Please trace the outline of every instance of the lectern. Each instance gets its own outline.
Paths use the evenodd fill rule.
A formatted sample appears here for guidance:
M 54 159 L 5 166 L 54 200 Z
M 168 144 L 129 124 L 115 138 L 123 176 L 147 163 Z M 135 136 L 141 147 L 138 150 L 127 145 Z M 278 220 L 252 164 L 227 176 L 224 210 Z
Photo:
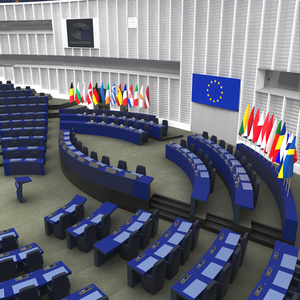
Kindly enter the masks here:
M 22 177 L 15 177 L 15 185 L 17 189 L 16 191 L 17 195 L 17 197 L 20 203 L 26 202 L 26 201 L 22 194 L 22 188 L 23 184 L 27 183 L 32 181 L 29 176 L 26 176 Z

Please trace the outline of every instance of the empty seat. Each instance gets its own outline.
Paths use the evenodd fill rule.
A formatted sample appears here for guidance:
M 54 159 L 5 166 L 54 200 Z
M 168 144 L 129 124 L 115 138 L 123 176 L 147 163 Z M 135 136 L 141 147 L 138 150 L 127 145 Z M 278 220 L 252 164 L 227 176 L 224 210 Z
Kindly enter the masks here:
M 141 283 L 144 290 L 153 295 L 154 295 L 163 288 L 164 284 L 164 280 L 166 275 L 166 263 L 164 259 L 162 258 L 154 264 L 153 269 L 152 267 L 151 273 L 148 274 L 148 273 L 143 276 L 141 276 Z
M 207 154 L 205 154 L 203 159 L 203 163 L 206 167 L 207 168 L 208 168 L 209 160 L 209 155 Z
M 199 148 L 197 152 L 197 155 L 199 159 L 203 161 L 204 157 L 204 151 L 203 150 Z
M 256 207 L 259 193 L 260 187 L 260 181 L 258 180 L 256 180 L 255 183 L 253 190 L 253 196 L 254 204 L 254 208 Z
M 106 213 L 106 214 L 102 216 L 101 220 L 96 226 L 96 239 L 99 240 L 103 239 L 104 238 L 110 234 L 111 222 L 110 214 L 108 213 Z
M 214 189 L 216 176 L 216 168 L 213 168 L 210 178 L 210 193 L 212 193 Z
M 249 233 L 247 232 L 245 232 L 242 237 L 240 241 L 240 245 L 242 249 L 242 255 L 240 265 L 241 266 L 243 262 L 246 252 L 248 243 L 249 235 Z
M 211 137 L 211 141 L 212 141 L 217 144 L 217 136 L 213 135 Z
M 216 279 L 217 283 L 217 295 L 216 300 L 221 300 L 225 295 L 227 291 L 230 280 L 231 274 L 231 263 L 227 262 L 218 275 Z
M 195 153 L 196 149 L 195 145 L 194 144 L 190 144 L 189 149 L 192 153 Z
M 192 236 L 191 251 L 193 251 L 197 244 L 200 230 L 200 220 L 198 219 L 196 219 L 193 224 L 192 227 L 192 232 L 191 230 Z
M 96 229 L 94 224 L 90 224 L 85 227 L 83 234 L 77 237 L 77 246 L 79 250 L 85 253 L 90 252 L 88 251 L 92 250 L 94 243 L 95 245 L 96 235 Z
M 23 263 L 23 267 L 25 271 L 25 273 L 29 273 L 37 270 L 42 268 L 44 263 L 42 254 L 39 249 L 34 249 L 36 250 L 31 251 L 26 254 L 26 258 L 24 262 Z
M 26 90 L 30 90 L 32 88 L 30 86 L 26 86 L 25 89 Z
M 148 245 L 150 241 L 151 233 L 151 221 L 149 218 L 143 225 L 140 234 L 140 249 L 144 250 Z
M 2 238 L 2 242 L 0 246 L 0 253 L 3 253 L 8 252 L 12 250 L 17 249 L 19 245 L 17 238 L 12 234 L 12 235 L 5 236 Z
M 230 283 L 234 283 L 233 282 L 236 277 L 238 273 L 239 268 L 241 263 L 242 253 L 242 249 L 239 245 L 234 252 L 232 256 L 231 263 L 232 267 L 231 270 L 231 274 Z
M 87 156 L 88 156 L 88 147 L 84 146 L 83 145 L 82 152 L 83 153 Z
M 192 242 L 192 233 L 188 231 L 182 240 L 180 244 L 181 254 L 180 260 L 180 264 L 183 265 L 188 259 L 190 255 L 191 248 Z
M 208 139 L 208 132 L 207 131 L 203 131 L 202 136 L 203 137 L 207 139 Z
M 202 294 L 201 300 L 215 300 L 217 295 L 217 282 L 214 280 L 212 280 L 206 287 L 203 291 Z
M 143 119 L 148 122 L 149 122 L 150 118 L 149 120 L 149 116 L 143 116 Z
M 244 156 L 243 155 L 240 159 L 240 163 L 244 168 L 245 170 L 246 168 L 247 162 L 247 158 Z
M 166 278 L 169 280 L 171 280 L 178 272 L 180 261 L 180 246 L 178 245 L 176 245 L 171 251 L 167 257 L 166 262 Z
M 128 261 L 132 260 L 134 258 L 138 255 L 140 244 L 140 234 L 138 230 L 132 232 L 129 237 L 127 241 L 128 242 L 123 243 L 121 246 L 119 251 L 120 257 Z
M 245 169 L 250 179 L 252 171 L 253 170 L 252 165 L 251 163 L 247 163 L 246 168 L 247 169 Z
M 9 80 L 7 80 L 6 84 L 11 84 L 11 81 Z
M 126 119 L 123 123 L 123 125 L 129 127 L 129 121 L 127 120 Z
M 93 151 L 91 151 L 90 156 L 91 158 L 97 161 L 98 161 L 98 159 L 97 152 Z
M 137 165 L 136 169 L 136 173 L 146 175 L 146 170 L 145 166 L 139 165 Z
M 77 138 L 78 137 L 74 136 L 72 143 L 75 148 L 77 148 Z
M 102 118 L 102 122 L 104 123 L 108 123 L 107 118 Z
M 256 181 L 257 175 L 257 173 L 256 172 L 252 170 L 250 178 L 250 181 L 252 185 L 253 188 L 254 186 Z
M 180 146 L 184 147 L 185 149 L 186 147 L 186 140 L 185 139 L 181 139 L 180 144 Z
M 70 294 L 70 284 L 69 279 L 66 273 L 64 272 L 62 272 L 52 277 L 52 280 L 50 284 L 46 286 L 46 287 L 48 294 L 50 300 L 57 300 L 67 296 Z
M 19 295 L 14 299 L 17 300 L 37 300 L 41 299 L 40 294 L 40 292 L 38 288 L 33 284 L 34 285 L 31 285 L 24 287 L 19 290 Z
M 38 95 L 42 96 L 45 96 L 45 93 L 42 92 Z
M 158 229 L 159 219 L 159 209 L 155 209 L 153 213 L 152 212 L 151 223 L 151 238 L 153 238 L 156 234 Z
M 241 156 L 240 151 L 236 149 L 234 152 L 234 156 L 239 162 L 241 158 Z
M 58 237 L 57 238 L 62 240 L 63 239 L 66 237 L 66 229 L 72 225 L 71 218 L 70 214 L 66 213 L 62 215 L 61 215 L 59 220 L 57 223 L 53 224 L 53 230 L 54 236 Z
M 207 170 L 209 174 L 210 178 L 212 173 L 213 168 L 213 164 L 211 160 L 210 159 L 207 167 Z
M 123 160 L 119 160 L 118 164 L 118 168 L 125 170 L 127 170 L 127 162 Z
M 77 143 L 77 147 L 76 147 L 78 151 L 81 151 L 82 153 L 82 142 L 79 140 Z
M 231 154 L 233 154 L 233 146 L 229 144 L 227 146 L 227 151 Z
M 114 124 L 119 125 L 119 120 L 118 119 L 114 119 L 113 122 Z
M 5 281 L 16 277 L 17 275 L 17 265 L 14 263 L 13 258 L 9 257 L 11 258 L 2 259 L 0 262 L 0 282 L 3 281 Z
M 158 124 L 158 118 L 154 117 L 153 120 L 153 122 Z
M 166 136 L 168 132 L 168 121 L 167 120 L 163 120 L 162 122 L 162 126 L 163 125 L 167 127 L 163 129 L 163 136 Z
M 110 161 L 109 157 L 104 155 L 105 156 L 102 156 L 101 162 L 107 165 L 110 165 Z
M 84 212 L 85 214 L 84 208 L 84 204 L 82 203 L 80 203 L 76 205 L 74 212 L 71 213 L 71 218 L 72 224 L 74 224 L 80 221 L 84 218 Z
M 133 128 L 138 129 L 139 129 L 139 124 L 138 123 L 134 123 L 133 126 Z
M 148 125 L 144 125 L 143 128 L 143 130 L 147 132 L 148 134 L 149 132 L 149 126 Z

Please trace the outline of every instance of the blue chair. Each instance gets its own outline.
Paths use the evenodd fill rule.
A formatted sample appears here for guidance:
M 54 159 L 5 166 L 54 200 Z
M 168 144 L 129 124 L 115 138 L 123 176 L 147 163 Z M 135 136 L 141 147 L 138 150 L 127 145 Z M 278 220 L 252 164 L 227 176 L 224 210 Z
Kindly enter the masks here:
M 2 242 L 0 246 L 0 253 L 2 253 L 9 252 L 9 251 L 17 249 L 19 245 L 17 238 L 12 234 L 12 235 L 5 236 L 2 238 Z
M 75 211 L 71 213 L 71 218 L 72 224 L 74 224 L 80 221 L 84 218 L 85 211 L 84 210 L 84 204 L 82 203 L 80 203 L 76 205 L 75 210 Z
M 240 151 L 236 149 L 234 153 L 234 157 L 239 161 L 240 161 L 241 157 Z
M 240 164 L 245 168 L 243 169 L 246 169 L 247 163 L 247 158 L 244 156 L 242 156 L 240 160 Z
M 207 168 L 208 168 L 209 160 L 209 155 L 207 154 L 205 154 L 203 159 L 203 163 L 206 167 Z
M 253 188 L 254 186 L 256 181 L 257 175 L 257 173 L 256 172 L 252 170 L 250 178 L 250 181 L 252 185 Z
M 195 250 L 194 249 L 197 245 L 200 229 L 200 220 L 198 219 L 196 219 L 193 224 L 192 227 L 192 231 L 191 229 L 192 236 L 191 251 Z
M 247 163 L 246 167 L 245 171 L 246 169 L 246 174 L 247 172 L 249 179 L 251 177 L 252 169 L 253 171 L 252 164 L 251 163 Z
M 151 223 L 151 238 L 153 238 L 156 234 L 158 229 L 159 219 L 159 209 L 155 209 L 153 213 L 152 212 Z
M 181 139 L 180 144 L 180 146 L 184 147 L 185 149 L 186 147 L 186 140 L 185 139 Z
M 236 277 L 238 273 L 241 262 L 242 256 L 242 249 L 239 245 L 234 252 L 232 256 L 231 261 L 230 261 L 232 266 L 231 271 L 230 283 L 234 283 L 233 282 Z
M 203 137 L 207 139 L 208 139 L 208 132 L 207 131 L 203 131 L 202 136 Z
M 213 164 L 211 160 L 209 160 L 207 170 L 209 174 L 210 178 L 212 173 L 213 168 Z
M 181 254 L 180 260 L 180 264 L 183 265 L 188 259 L 189 258 L 192 244 L 192 233 L 188 231 L 182 240 L 180 244 Z
M 0 282 L 8 280 L 16 277 L 18 272 L 17 265 L 14 263 L 13 258 L 7 258 L 0 261 Z
M 74 136 L 72 143 L 75 148 L 77 148 L 77 138 L 78 137 Z
M 166 128 L 164 128 L 163 132 L 163 136 L 166 136 L 168 132 L 168 121 L 167 120 L 163 120 L 162 123 L 162 125 L 166 126 Z
M 154 117 L 153 120 L 153 122 L 158 124 L 158 118 Z
M 230 282 L 231 272 L 231 263 L 227 262 L 218 275 L 216 279 L 217 283 L 217 293 L 216 300 L 220 300 L 224 297 L 226 293 Z
M 204 158 L 204 151 L 200 148 L 199 147 L 197 154 L 198 157 L 202 162 Z
M 211 141 L 213 141 L 216 145 L 217 143 L 217 136 L 213 135 L 211 137 Z
M 15 296 L 15 300 L 37 300 L 41 299 L 41 295 L 39 289 L 34 286 L 36 285 L 29 285 L 29 286 L 22 288 L 19 290 L 19 294 L 16 298 Z
M 231 154 L 233 154 L 233 146 L 229 144 L 227 146 L 227 151 Z
M 176 245 L 171 251 L 167 257 L 166 260 L 166 278 L 169 280 L 171 280 L 178 272 L 179 267 L 180 263 L 180 246 L 178 245 Z
M 120 169 L 127 170 L 127 162 L 123 160 L 119 160 L 118 164 L 118 168 Z
M 77 239 L 77 246 L 79 250 L 85 253 L 86 253 L 93 249 L 93 245 L 95 244 L 96 236 L 96 229 L 94 224 L 88 224 L 84 229 L 84 230 L 83 234 L 78 236 Z
M 154 264 L 153 269 L 152 267 L 151 273 L 147 273 L 143 276 L 141 276 L 141 284 L 144 290 L 153 295 L 154 295 L 163 288 L 166 275 L 166 263 L 164 259 L 162 258 Z
M 65 238 L 66 236 L 66 229 L 72 225 L 71 216 L 69 213 L 64 213 L 66 214 L 61 215 L 59 220 L 60 221 L 52 225 L 54 236 L 61 240 Z
M 249 238 L 249 233 L 247 232 L 245 232 L 242 237 L 240 241 L 240 245 L 242 249 L 242 255 L 240 265 L 241 266 L 243 262 L 246 252 Z
M 216 168 L 213 168 L 210 178 L 210 193 L 213 193 L 214 188 L 215 184 L 216 174 Z
M 88 147 L 84 146 L 82 148 L 82 154 L 83 152 L 86 156 L 90 156 L 88 154 Z
M 102 156 L 101 162 L 107 165 L 110 165 L 110 161 L 108 156 Z
M 145 166 L 139 165 L 137 165 L 136 169 L 136 173 L 144 175 L 146 175 L 146 170 Z
M 148 122 L 149 122 L 150 119 L 149 116 L 143 116 L 143 119 Z
M 196 149 L 195 145 L 194 144 L 190 144 L 189 149 L 192 153 L 195 153 Z
M 126 243 L 123 243 L 120 248 L 119 253 L 120 257 L 128 261 L 129 261 L 136 257 L 138 254 L 140 246 L 140 234 L 138 230 L 137 230 L 133 232 L 132 232 L 129 237 Z
M 206 287 L 201 294 L 202 295 L 201 298 L 195 298 L 198 300 L 198 299 L 205 300 L 215 300 L 217 295 L 217 282 L 214 280 L 212 280 Z
M 36 250 L 31 251 L 26 254 L 26 258 L 24 262 L 23 261 L 23 266 L 25 273 L 30 273 L 39 269 L 43 268 L 43 265 L 44 263 L 42 254 L 39 249 L 34 249 Z
M 52 280 L 50 284 L 46 286 L 46 289 L 48 293 L 48 296 L 50 300 L 55 300 L 63 298 L 69 295 L 70 293 L 70 282 L 68 277 L 66 273 L 62 272 L 52 277 Z
M 255 183 L 253 190 L 253 196 L 254 204 L 254 208 L 256 207 L 259 193 L 260 187 L 260 181 L 258 180 L 256 180 Z
M 103 239 L 104 238 L 110 234 L 111 222 L 110 214 L 108 213 L 106 213 L 106 214 L 102 216 L 101 220 L 96 226 L 96 239 L 99 240 Z
M 149 135 L 149 126 L 148 125 L 144 125 L 143 128 L 143 130 L 147 132 Z
M 140 249 L 144 250 L 148 245 L 150 241 L 151 233 L 151 221 L 149 218 L 143 225 L 140 234 Z
M 97 152 L 93 151 L 90 152 L 90 157 L 95 160 L 98 161 L 98 159 Z
M 82 142 L 80 141 L 77 142 L 77 147 L 76 147 L 78 151 L 81 151 L 82 153 Z

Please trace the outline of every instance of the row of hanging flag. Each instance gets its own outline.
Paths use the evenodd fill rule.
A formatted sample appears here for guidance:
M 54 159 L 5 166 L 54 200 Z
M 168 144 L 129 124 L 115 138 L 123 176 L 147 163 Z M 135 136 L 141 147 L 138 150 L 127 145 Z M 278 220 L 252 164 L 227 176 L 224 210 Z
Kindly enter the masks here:
M 128 105 L 128 107 L 137 107 L 147 109 L 150 105 L 149 90 L 149 86 L 147 86 L 144 96 L 144 89 L 142 84 L 139 92 L 137 84 L 133 93 L 133 86 L 131 85 L 129 90 L 127 94 L 127 88 L 125 83 L 124 90 L 121 89 L 121 85 L 120 83 L 117 92 L 116 90 L 116 86 L 114 83 L 111 89 L 108 83 L 105 91 L 103 83 L 101 85 L 100 92 L 97 85 L 97 82 L 94 88 L 90 82 L 87 93 L 86 94 L 85 84 L 84 82 L 81 91 L 78 82 L 76 88 L 74 95 L 74 88 L 72 82 L 70 86 L 70 90 L 69 103 L 76 101 L 77 104 L 83 103 L 89 104 L 93 103 L 96 105 L 102 103 L 109 104 L 113 106 L 115 105 L 124 107 Z
M 248 103 L 239 131 L 239 135 L 254 143 L 263 151 L 270 161 L 274 162 L 279 164 L 278 171 L 278 178 L 282 179 L 292 177 L 293 175 L 293 167 L 297 160 L 296 141 L 296 136 L 287 132 L 286 125 L 282 120 L 278 121 L 276 118 L 274 122 L 274 116 L 273 114 L 269 120 L 269 111 L 266 116 L 263 110 L 261 116 L 259 107 L 255 114 L 255 107 L 253 106 L 249 116 L 249 105 Z

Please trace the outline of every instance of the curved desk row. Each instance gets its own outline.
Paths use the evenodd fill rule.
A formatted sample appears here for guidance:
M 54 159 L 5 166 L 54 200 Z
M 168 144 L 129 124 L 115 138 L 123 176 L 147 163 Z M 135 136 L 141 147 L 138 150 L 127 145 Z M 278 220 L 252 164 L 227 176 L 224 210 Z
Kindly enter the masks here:
M 48 113 L 46 112 L 18 112 L 16 113 L 1 113 L 0 116 L 0 120 L 4 121 L 5 120 L 19 120 L 38 119 L 48 119 Z
M 193 191 L 191 195 L 191 199 L 190 214 L 194 215 L 196 211 L 198 201 L 206 202 L 209 194 L 210 188 L 210 183 L 209 174 L 205 166 L 201 160 L 193 153 L 187 149 L 175 143 L 171 144 L 166 144 L 166 158 L 170 160 L 177 165 L 186 173 L 190 180 L 193 186 Z
M 2 242 L 2 238 L 6 236 L 13 235 L 15 236 L 13 237 L 19 238 L 19 236 L 14 228 L 8 228 L 10 229 L 1 230 L 0 233 L 0 243 Z
M 3 91 L 13 91 L 14 89 L 14 84 L 0 84 L 0 90 Z
M 182 299 L 200 299 L 198 297 L 210 282 L 218 275 L 221 270 L 229 260 L 236 248 L 240 239 L 240 235 L 229 230 L 222 228 L 218 236 L 212 245 L 206 253 L 198 263 L 182 278 L 174 285 L 172 286 L 171 293 L 171 300 Z
M 153 177 L 148 176 L 127 171 L 106 165 L 95 160 L 85 155 L 74 147 L 70 140 L 70 131 L 63 131 L 64 135 L 63 142 L 60 142 L 59 148 L 61 161 L 61 166 L 63 171 L 68 179 L 79 188 L 96 199 L 103 200 L 105 195 L 114 203 L 120 207 L 131 211 L 143 206 L 148 208 L 150 196 L 150 184 L 153 180 Z
M 0 129 L 0 137 L 12 137 L 33 135 L 40 136 L 46 136 L 47 132 L 47 127 L 18 127 L 14 128 L 4 128 Z
M 146 211 L 139 209 L 128 221 L 119 228 L 112 233 L 95 244 L 94 245 L 94 264 L 98 267 L 118 253 L 120 247 L 123 243 L 127 241 L 131 233 L 142 228 L 143 224 L 150 218 L 151 218 L 152 214 Z
M 250 162 L 257 173 L 264 181 L 268 186 L 272 193 L 276 201 L 279 211 L 281 219 L 282 230 L 282 234 L 283 240 L 290 242 L 295 243 L 297 231 L 298 224 L 298 220 L 296 207 L 292 192 L 290 189 L 288 197 L 285 189 L 284 182 L 282 179 L 278 179 L 278 174 L 274 166 L 266 159 L 254 150 L 243 144 L 237 144 L 237 149 L 240 151 L 241 155 L 246 157 L 248 162 Z
M 5 90 L 7 91 L 1 90 L 0 93 L 0 98 L 7 97 L 19 97 L 30 96 L 34 93 L 33 92 L 30 88 L 30 90 L 13 90 L 9 91 Z
M 254 210 L 253 191 L 252 186 L 249 178 L 245 170 L 241 165 L 237 159 L 226 150 L 217 144 L 213 142 L 198 135 L 192 135 L 187 137 L 188 145 L 188 149 L 190 146 L 190 144 L 194 144 L 197 152 L 200 147 L 204 152 L 204 154 L 208 154 L 210 159 L 221 174 L 227 183 L 230 192 L 233 205 L 233 220 L 235 224 L 239 224 L 240 211 L 240 207 L 247 209 Z
M 0 98 L 0 105 L 4 105 L 23 104 L 39 104 L 37 103 L 44 104 L 48 104 L 48 97 L 46 96 L 25 96 L 21 97 L 14 96 L 10 97 L 6 97 Z
M 13 105 L 0 105 L 0 113 L 15 113 L 22 112 L 20 113 L 29 112 L 47 112 L 48 110 L 48 104 L 17 104 Z
M 282 242 L 276 241 L 274 249 L 268 264 L 263 275 L 252 293 L 248 299 L 248 300 L 265 299 L 284 299 L 285 296 L 292 279 L 296 265 L 298 256 L 298 248 Z
M 61 261 L 57 261 L 59 262 L 54 263 L 36 271 L 26 274 L 20 276 L 6 281 L 2 282 L 0 288 L 0 296 L 1 300 L 4 300 L 12 298 L 18 295 L 20 290 L 25 287 L 32 285 L 35 285 L 38 289 L 51 283 L 53 276 L 63 272 L 69 275 L 73 272 Z
M 38 158 L 42 159 L 46 162 L 45 153 L 45 147 L 39 146 L 41 147 L 35 146 L 30 146 L 26 147 L 14 147 L 2 148 L 2 151 L 3 159 L 22 158 Z
M 70 130 L 73 128 L 76 133 L 83 134 L 87 134 L 103 136 L 124 140 L 138 145 L 142 145 L 144 140 L 144 134 L 148 137 L 148 133 L 144 131 L 133 128 L 129 128 L 125 126 L 119 125 L 103 123 L 88 122 L 68 121 L 60 121 L 60 129 L 66 129 Z
M 11 147 L 20 147 L 37 146 L 41 146 L 46 147 L 46 137 L 44 136 L 21 136 L 17 137 L 1 137 L 1 143 L 2 147 L 6 148 Z
M 88 286 L 68 296 L 67 296 L 60 300 L 101 300 L 108 299 L 104 293 L 96 286 L 93 284 L 92 284 Z
M 155 123 L 152 121 L 146 121 L 143 119 L 136 119 L 134 116 L 133 118 L 119 117 L 114 115 L 110 115 L 108 116 L 104 114 L 100 115 L 96 115 L 81 113 L 74 114 L 66 113 L 68 114 L 60 113 L 60 120 L 63 121 L 74 121 L 89 122 L 91 118 L 95 118 L 95 122 L 102 122 L 104 118 L 105 119 L 106 119 L 108 124 L 114 122 L 114 120 L 118 120 L 119 124 L 124 124 L 124 122 L 128 120 L 129 126 L 133 126 L 134 123 L 138 123 L 139 129 L 143 129 L 146 124 L 149 128 L 149 136 L 160 140 L 164 136 L 166 136 L 168 127 L 167 126 Z
M 132 287 L 132 288 L 140 282 L 140 276 L 142 276 L 150 271 L 155 263 L 162 258 L 166 258 L 169 254 L 173 248 L 181 242 L 185 235 L 192 227 L 192 223 L 184 220 L 180 218 L 177 218 L 170 227 L 153 245 L 149 247 L 142 253 L 134 259 L 130 261 L 127 265 L 127 273 L 128 277 L 127 280 L 128 286 Z
M 44 161 L 43 159 L 35 158 L 15 158 L 11 159 L 3 159 L 3 163 L 5 176 L 12 175 L 28 175 L 30 174 L 45 175 L 44 166 Z
M 48 122 L 47 119 L 29 119 L 19 120 L 15 119 L 17 120 L 4 120 L 0 121 L 0 129 L 8 128 L 27 127 L 46 127 Z

